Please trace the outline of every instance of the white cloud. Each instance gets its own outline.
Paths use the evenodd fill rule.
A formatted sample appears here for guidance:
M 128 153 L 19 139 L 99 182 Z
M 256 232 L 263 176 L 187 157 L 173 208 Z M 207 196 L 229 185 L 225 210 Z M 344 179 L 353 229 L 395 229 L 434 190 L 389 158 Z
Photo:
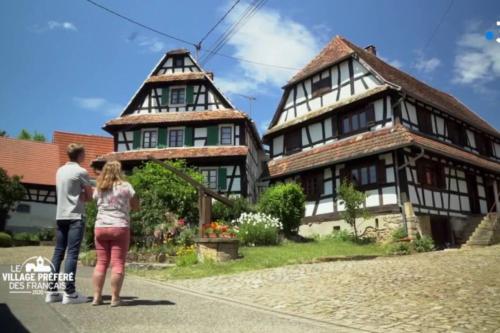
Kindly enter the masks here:
M 281 15 L 276 10 L 262 8 L 226 43 L 234 49 L 233 56 L 262 63 L 294 68 L 290 70 L 265 66 L 239 61 L 237 71 L 230 76 L 218 80 L 221 85 L 226 87 L 226 91 L 248 93 L 252 91 L 261 90 L 262 85 L 283 86 L 295 73 L 317 54 L 320 48 L 320 43 L 314 33 L 303 25 Z M 248 4 L 241 3 L 228 17 L 226 27 L 230 24 L 235 23 Z
M 163 42 L 158 39 L 159 38 L 140 35 L 138 33 L 134 32 L 127 38 L 127 41 L 136 44 L 143 50 L 154 53 L 161 52 L 165 50 L 167 45 Z
M 380 59 L 392 66 L 396 68 L 400 69 L 404 66 L 403 62 L 397 59 L 389 60 L 389 59 L 382 56 L 379 56 Z
M 500 44 L 485 39 L 483 32 L 478 32 L 479 24 L 469 24 L 467 30 L 457 41 L 457 50 L 454 63 L 454 76 L 452 82 L 459 84 L 467 85 L 471 84 L 480 90 L 485 90 L 484 85 L 492 81 L 500 78 Z
M 73 100 L 77 106 L 83 109 L 104 113 L 108 115 L 118 116 L 124 108 L 119 104 L 110 102 L 104 98 L 96 97 L 74 97 Z
M 435 69 L 441 65 L 441 60 L 435 57 L 429 58 L 426 59 L 423 55 L 418 56 L 418 57 L 414 66 L 416 69 L 424 73 L 432 73 Z
M 67 21 L 60 22 L 52 20 L 49 21 L 42 25 L 35 25 L 29 29 L 32 31 L 38 33 L 43 33 L 48 31 L 57 30 L 63 30 L 77 32 L 78 30 L 74 23 Z

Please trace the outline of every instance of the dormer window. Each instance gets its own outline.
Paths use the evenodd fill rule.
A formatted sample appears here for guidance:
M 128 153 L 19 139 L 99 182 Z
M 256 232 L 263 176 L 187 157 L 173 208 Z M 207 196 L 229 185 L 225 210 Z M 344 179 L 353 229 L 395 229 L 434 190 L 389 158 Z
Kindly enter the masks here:
M 185 105 L 186 101 L 186 88 L 184 87 L 174 87 L 170 89 L 170 95 L 169 104 L 170 106 L 181 105 Z
M 184 67 L 184 56 L 175 56 L 173 59 L 173 67 Z

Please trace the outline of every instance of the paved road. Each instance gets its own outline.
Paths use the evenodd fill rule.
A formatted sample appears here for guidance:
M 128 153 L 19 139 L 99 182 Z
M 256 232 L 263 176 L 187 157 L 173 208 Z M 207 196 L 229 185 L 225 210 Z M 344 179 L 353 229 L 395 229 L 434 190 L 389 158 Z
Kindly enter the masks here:
M 441 251 L 402 257 L 382 258 L 371 260 L 288 266 L 225 276 L 218 276 L 193 280 L 182 280 L 171 282 L 178 286 L 252 303 L 291 313 L 299 313 L 309 317 L 377 332 L 493 332 L 500 333 L 500 245 L 478 249 Z
M 93 307 L 90 303 L 77 305 L 47 304 L 43 303 L 43 297 L 29 294 L 10 294 L 7 284 L 0 280 L 0 332 L 7 332 L 107 332 L 132 332 L 136 333 L 157 332 L 256 332 L 260 333 L 267 332 L 358 332 L 346 327 L 285 315 L 262 309 L 247 306 L 229 300 L 225 300 L 181 290 L 139 278 L 128 276 L 122 293 L 127 305 L 113 309 L 107 305 Z M 91 269 L 81 266 L 78 273 L 78 288 L 90 296 L 91 290 Z M 10 270 L 10 266 L 2 265 L 0 269 L 3 273 Z M 109 296 L 109 288 L 105 292 Z M 109 297 L 104 302 L 109 303 Z

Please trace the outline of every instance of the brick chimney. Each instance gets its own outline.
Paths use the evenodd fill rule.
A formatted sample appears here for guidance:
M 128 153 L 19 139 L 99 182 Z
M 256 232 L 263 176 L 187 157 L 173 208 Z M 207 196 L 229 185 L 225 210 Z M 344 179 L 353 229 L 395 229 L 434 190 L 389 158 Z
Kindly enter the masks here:
M 376 55 L 376 47 L 373 45 L 367 45 L 369 46 L 365 47 L 365 50 L 374 55 Z

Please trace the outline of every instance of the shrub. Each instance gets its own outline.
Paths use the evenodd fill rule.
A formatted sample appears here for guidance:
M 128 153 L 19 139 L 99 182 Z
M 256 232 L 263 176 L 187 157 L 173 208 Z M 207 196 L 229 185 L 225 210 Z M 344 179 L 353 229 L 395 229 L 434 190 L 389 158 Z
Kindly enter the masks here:
M 354 237 L 357 241 L 358 237 L 358 233 L 356 221 L 357 217 L 362 217 L 366 219 L 368 217 L 368 213 L 364 205 L 366 198 L 366 194 L 363 192 L 357 190 L 354 185 L 350 182 L 342 181 L 341 185 L 338 192 L 338 197 L 343 205 L 345 206 L 345 210 L 341 211 L 341 215 L 344 220 L 353 228 Z
M 55 238 L 55 229 L 51 228 L 43 228 L 42 230 L 41 228 L 37 234 L 38 240 L 43 241 L 53 241 Z
M 88 266 L 95 266 L 96 264 L 97 259 L 96 252 L 95 250 L 89 250 L 87 251 L 81 252 L 79 255 L 79 259 L 83 265 Z
M 24 187 L 21 183 L 21 177 L 15 176 L 9 177 L 4 169 L 0 168 L 0 231 L 4 231 L 6 225 L 9 218 L 9 213 L 18 201 L 22 200 L 24 196 L 26 191 Z
M 346 230 L 337 230 L 339 231 L 335 231 L 328 237 L 331 239 L 337 241 L 345 242 L 346 241 L 351 241 L 354 239 L 354 235 Z
M 84 239 L 82 243 L 83 249 L 87 251 L 95 248 L 94 239 L 94 230 L 97 214 L 97 203 L 93 200 L 85 203 L 85 211 L 86 215 L 85 228 Z
M 282 223 L 284 232 L 287 235 L 296 234 L 305 211 L 305 196 L 300 185 L 296 183 L 281 183 L 270 187 L 262 194 L 258 204 L 258 210 L 263 213 L 270 215 L 278 219 Z
M 243 245 L 275 245 L 279 243 L 279 231 L 282 227 L 281 223 L 277 218 L 261 213 L 243 213 L 237 220 L 233 220 L 232 224 L 239 227 L 238 237 Z
M 0 247 L 11 247 L 12 245 L 12 238 L 9 234 L 2 232 L 0 232 Z
M 196 189 L 159 164 L 152 162 L 148 162 L 143 167 L 134 169 L 133 173 L 129 178 L 130 183 L 132 184 L 140 200 L 141 208 L 138 212 L 132 213 L 132 226 L 134 234 L 134 239 L 140 239 L 153 233 L 156 225 L 160 224 L 165 222 L 165 213 L 170 212 L 178 216 L 185 217 L 187 224 L 198 222 L 198 210 L 197 206 L 198 200 Z M 204 177 L 194 169 L 187 167 L 184 161 L 167 162 L 172 166 L 186 173 L 201 183 Z
M 38 239 L 36 234 L 32 234 L 27 232 L 22 232 L 14 234 L 13 239 L 13 240 L 30 241 L 37 241 Z
M 196 230 L 193 228 L 186 228 L 180 232 L 178 237 L 177 240 L 177 244 L 181 245 L 183 247 L 188 247 L 194 244 L 194 240 L 196 236 Z
M 417 237 L 415 241 L 414 239 L 413 246 L 416 252 L 429 252 L 434 250 L 435 248 L 434 242 L 432 238 L 428 236 L 423 236 L 417 235 Z
M 407 242 L 395 242 L 393 243 L 389 243 L 386 248 L 386 252 L 391 255 L 407 255 L 411 253 L 412 251 L 412 247 L 411 243 Z
M 198 262 L 197 255 L 196 251 L 194 246 L 188 246 L 190 247 L 185 247 L 181 248 L 177 251 L 176 264 L 178 266 L 188 266 L 196 264 Z
M 407 233 L 404 229 L 404 228 L 401 227 L 396 229 L 392 232 L 391 237 L 393 242 L 397 242 L 402 239 L 407 237 Z
M 226 205 L 218 201 L 215 202 L 212 208 L 212 220 L 216 221 L 220 221 L 225 223 L 229 223 L 233 220 L 238 218 L 242 213 L 246 213 L 255 212 L 255 208 L 250 204 L 246 198 L 242 197 L 238 197 L 234 198 L 230 198 L 233 204 L 233 207 L 229 207 Z

